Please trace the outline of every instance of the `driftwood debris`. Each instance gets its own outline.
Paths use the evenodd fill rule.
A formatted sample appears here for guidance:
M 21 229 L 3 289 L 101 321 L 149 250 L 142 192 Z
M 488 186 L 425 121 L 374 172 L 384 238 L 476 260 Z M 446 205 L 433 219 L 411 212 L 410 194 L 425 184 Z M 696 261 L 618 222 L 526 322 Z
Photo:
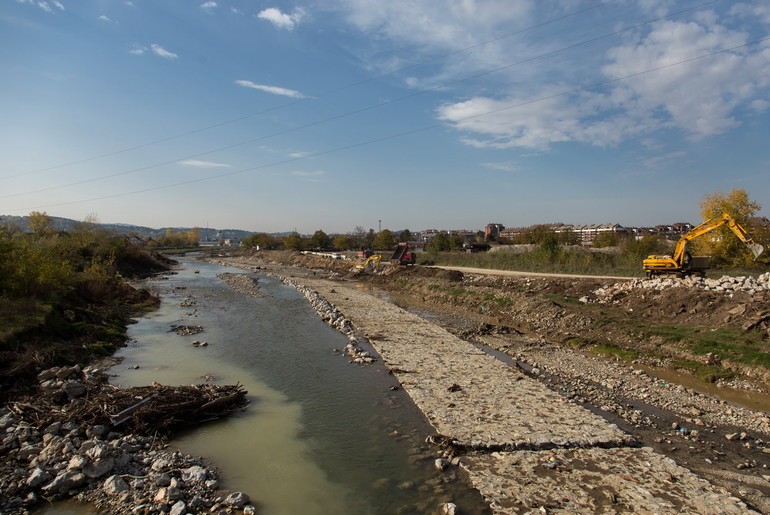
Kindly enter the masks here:
M 106 382 L 106 376 L 96 380 L 80 379 L 80 383 L 85 387 L 85 393 L 73 399 L 60 389 L 43 390 L 32 402 L 19 401 L 8 405 L 12 410 L 25 419 L 33 422 L 36 427 L 43 428 L 55 422 L 94 426 L 104 426 L 118 432 L 148 435 L 167 435 L 174 431 L 199 425 L 205 422 L 221 418 L 241 410 L 248 404 L 247 393 L 242 385 L 218 385 L 206 384 L 182 386 L 166 386 L 155 383 L 151 386 L 120 388 Z

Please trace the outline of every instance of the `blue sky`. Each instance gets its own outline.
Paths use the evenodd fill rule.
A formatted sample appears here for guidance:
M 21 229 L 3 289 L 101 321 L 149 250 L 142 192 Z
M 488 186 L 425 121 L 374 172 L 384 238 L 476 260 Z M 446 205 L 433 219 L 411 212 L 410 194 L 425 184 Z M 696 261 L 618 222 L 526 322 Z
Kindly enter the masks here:
M 273 232 L 352 232 L 355 227 L 402 229 L 480 229 L 492 221 L 510 227 L 553 222 L 582 224 L 616 222 L 629 227 L 700 220 L 698 204 L 705 194 L 744 187 L 770 217 L 770 5 L 767 1 L 582 0 L 338 0 L 334 1 L 1 0 L 0 11 L 0 214 L 23 215 L 35 210 L 56 216 L 152 226 L 199 226 Z

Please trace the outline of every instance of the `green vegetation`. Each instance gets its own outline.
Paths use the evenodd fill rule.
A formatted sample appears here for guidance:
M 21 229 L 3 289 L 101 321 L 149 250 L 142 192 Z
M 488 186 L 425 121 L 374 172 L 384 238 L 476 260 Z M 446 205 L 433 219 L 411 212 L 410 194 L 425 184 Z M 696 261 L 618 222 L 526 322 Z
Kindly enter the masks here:
M 593 346 L 592 351 L 597 354 L 608 356 L 613 356 L 628 362 L 635 360 L 639 357 L 639 353 L 635 351 L 624 349 L 614 344 L 608 343 L 598 343 Z
M 512 247 L 503 247 L 491 252 L 470 253 L 447 249 L 448 242 L 426 247 L 427 252 L 418 255 L 418 264 L 472 267 L 492 269 L 552 273 L 643 277 L 642 262 L 648 255 L 670 253 L 665 240 L 660 236 L 650 235 L 639 239 L 621 238 L 615 252 L 605 252 L 595 251 L 579 246 L 564 245 L 556 238 L 546 238 L 529 251 L 519 253 Z M 759 274 L 766 270 L 766 266 L 755 263 L 743 263 L 741 268 L 725 268 L 720 272 L 741 275 Z
M 270 235 L 265 233 L 257 233 L 249 236 L 245 238 L 241 242 L 243 246 L 248 247 L 259 247 L 262 249 L 273 249 L 277 247 L 279 243 L 277 239 Z
M 696 361 L 684 360 L 682 361 L 672 361 L 670 365 L 676 368 L 685 369 L 691 371 L 695 376 L 704 381 L 713 383 L 719 380 L 728 380 L 737 376 L 738 376 L 738 373 L 720 366 L 707 365 Z
M 746 332 L 736 328 L 691 326 L 654 324 L 629 316 L 626 312 L 621 320 L 603 319 L 603 324 L 615 324 L 623 328 L 627 333 L 635 338 L 647 340 L 656 337 L 667 343 L 678 345 L 696 356 L 705 356 L 709 353 L 718 360 L 729 360 L 739 363 L 758 366 L 770 369 L 770 343 L 763 340 L 763 335 L 757 330 Z M 715 380 L 733 373 L 718 366 L 706 365 L 702 362 L 694 361 L 690 363 L 678 362 L 676 366 L 693 370 L 698 376 L 705 380 L 712 375 Z
M 428 252 L 419 256 L 420 264 L 429 264 L 537 272 L 579 274 L 642 276 L 641 264 L 643 257 L 639 256 L 637 248 L 620 254 L 594 253 L 582 248 L 572 248 L 563 246 L 557 242 L 551 240 L 526 253 L 517 253 L 503 249 L 498 251 L 478 253 L 452 252 Z
M 19 384 L 23 384 L 39 367 L 88 361 L 92 355 L 110 355 L 123 341 L 128 317 L 137 308 L 155 304 L 147 292 L 140 292 L 127 285 L 121 277 L 136 277 L 168 268 L 159 259 L 144 250 L 129 244 L 125 238 L 101 229 L 90 220 L 65 233 L 51 230 L 49 217 L 44 213 L 34 213 L 30 216 L 32 233 L 6 226 L 0 227 L 0 351 L 1 392 L 5 395 Z

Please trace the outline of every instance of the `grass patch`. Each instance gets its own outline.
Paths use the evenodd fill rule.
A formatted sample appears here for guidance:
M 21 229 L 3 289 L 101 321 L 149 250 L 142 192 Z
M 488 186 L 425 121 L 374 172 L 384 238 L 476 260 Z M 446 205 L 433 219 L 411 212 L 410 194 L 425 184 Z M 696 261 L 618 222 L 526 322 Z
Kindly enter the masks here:
M 711 353 L 723 359 L 730 359 L 737 362 L 764 367 L 770 370 L 770 344 L 763 341 L 757 331 L 747 332 L 732 328 L 693 327 L 673 326 L 657 326 L 650 328 L 642 329 L 646 336 L 658 336 L 670 341 L 682 344 L 695 355 L 704 355 Z M 709 376 L 710 372 L 704 374 Z
M 727 380 L 735 377 L 739 374 L 731 370 L 712 365 L 708 365 L 695 361 L 683 360 L 685 361 L 672 361 L 671 365 L 676 368 L 686 369 L 694 373 L 694 375 L 703 381 L 713 383 L 721 379 Z
M 47 316 L 52 310 L 50 305 L 31 298 L 16 299 L 0 298 L 0 320 L 3 322 L 0 325 L 0 343 L 6 342 L 12 336 L 44 325 Z
M 592 351 L 597 354 L 607 356 L 613 356 L 625 361 L 633 361 L 639 357 L 639 352 L 624 349 L 614 344 L 608 343 L 600 343 L 593 346 Z
M 461 251 L 428 252 L 419 254 L 419 263 L 425 265 L 455 266 L 503 270 L 607 276 L 643 277 L 645 273 L 642 268 L 642 261 L 649 254 L 666 254 L 662 250 L 657 252 L 642 248 L 628 248 L 618 253 L 593 252 L 586 248 L 564 246 L 548 249 L 539 246 L 526 253 L 514 253 L 503 249 L 498 251 L 474 253 L 468 253 Z M 762 265 L 753 268 L 737 269 L 715 268 L 710 272 L 710 276 L 733 275 L 757 275 L 766 271 Z
M 500 297 L 490 294 L 485 294 L 482 298 L 483 301 L 488 302 L 492 302 L 498 305 L 498 307 L 504 307 L 509 306 L 514 304 L 513 300 L 508 298 Z
M 455 296 L 463 295 L 476 296 L 479 294 L 473 291 L 462 288 L 445 287 L 435 284 L 431 284 L 427 286 L 427 290 L 433 290 L 443 292 Z

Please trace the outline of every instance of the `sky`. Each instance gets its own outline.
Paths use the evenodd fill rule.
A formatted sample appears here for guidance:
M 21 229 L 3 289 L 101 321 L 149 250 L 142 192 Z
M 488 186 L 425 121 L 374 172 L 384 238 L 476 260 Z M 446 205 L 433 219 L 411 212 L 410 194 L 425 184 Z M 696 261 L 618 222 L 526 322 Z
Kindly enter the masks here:
M 350 233 L 357 229 L 481 229 L 490 222 L 515 227 L 544 223 L 651 225 L 701 221 L 699 203 L 705 195 L 740 188 L 763 207 L 758 214 L 770 217 L 770 4 L 765 0 L 359 0 L 311 1 L 209 0 L 0 0 L 0 215 L 25 215 L 35 210 L 66 218 L 159 227 L 205 227 L 263 232 Z

